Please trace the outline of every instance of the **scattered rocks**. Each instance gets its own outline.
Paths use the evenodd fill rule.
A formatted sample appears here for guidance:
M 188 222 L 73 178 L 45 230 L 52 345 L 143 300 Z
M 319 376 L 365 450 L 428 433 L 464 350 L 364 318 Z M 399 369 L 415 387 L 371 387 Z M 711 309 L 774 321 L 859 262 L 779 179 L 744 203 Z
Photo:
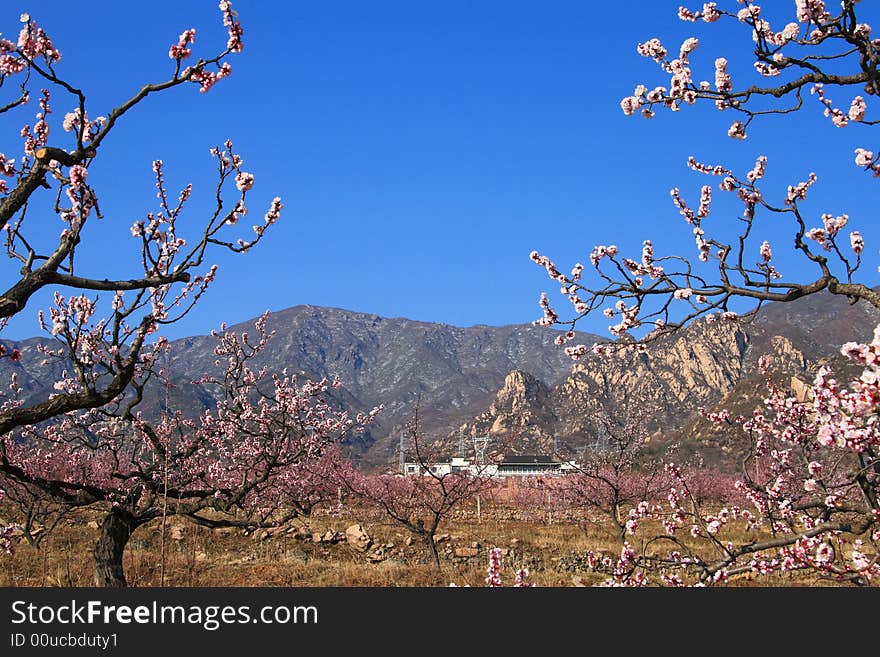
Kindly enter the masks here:
M 449 542 L 450 540 L 450 535 L 448 534 L 438 534 L 434 536 L 434 542 L 439 544 L 440 543 Z
M 457 558 L 464 559 L 471 558 L 479 556 L 480 552 L 479 548 L 471 547 L 459 547 L 454 550 L 454 556 Z
M 345 541 L 352 547 L 361 551 L 366 551 L 372 546 L 373 540 L 366 531 L 360 524 L 355 524 L 348 527 L 345 532 Z
M 603 569 L 597 569 L 591 568 L 589 564 L 589 559 L 587 554 L 571 553 L 563 556 L 557 559 L 555 565 L 556 570 L 563 572 L 577 573 L 582 572 L 589 572 Z
M 184 538 L 186 529 L 185 525 L 181 524 L 175 524 L 170 527 L 169 534 L 169 539 L 176 541 L 182 541 Z
M 303 527 L 302 528 L 292 527 L 286 532 L 290 537 L 295 540 L 308 541 L 312 541 L 312 534 L 307 528 Z
M 285 533 L 285 529 L 282 527 L 274 527 L 263 530 L 259 535 L 259 539 L 263 541 L 274 538 L 278 537 Z

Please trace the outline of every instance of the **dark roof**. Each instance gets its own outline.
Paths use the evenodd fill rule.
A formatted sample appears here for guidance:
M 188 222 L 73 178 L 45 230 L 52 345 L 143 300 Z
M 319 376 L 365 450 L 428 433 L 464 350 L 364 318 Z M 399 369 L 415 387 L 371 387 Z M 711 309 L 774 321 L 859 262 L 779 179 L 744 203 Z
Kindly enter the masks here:
M 501 465 L 532 465 L 541 464 L 550 465 L 559 463 L 550 456 L 542 455 L 508 455 L 502 460 Z

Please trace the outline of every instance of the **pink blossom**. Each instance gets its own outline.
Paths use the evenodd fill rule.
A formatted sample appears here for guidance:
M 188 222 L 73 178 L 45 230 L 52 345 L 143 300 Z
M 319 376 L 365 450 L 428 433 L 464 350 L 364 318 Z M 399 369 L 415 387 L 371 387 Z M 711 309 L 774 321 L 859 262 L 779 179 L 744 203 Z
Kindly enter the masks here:
M 639 98 L 632 96 L 627 96 L 621 100 L 620 104 L 621 108 L 625 115 L 629 116 L 633 115 L 638 108 L 640 103 Z
M 181 60 L 190 56 L 192 52 L 190 45 L 195 42 L 196 33 L 195 29 L 189 29 L 180 34 L 178 42 L 170 47 L 169 52 L 169 58 L 177 60 Z
M 235 177 L 236 186 L 241 192 L 246 192 L 253 188 L 255 180 L 252 174 L 245 172 L 239 172 Z
M 734 121 L 731 125 L 728 131 L 728 136 L 736 139 L 743 140 L 747 137 L 744 124 L 740 121 Z
M 864 248 L 864 241 L 859 231 L 852 231 L 850 235 L 850 241 L 851 247 L 854 253 L 858 255 L 861 254 Z
M 715 59 L 715 85 L 717 90 L 722 93 L 730 92 L 732 89 L 732 83 L 731 78 L 728 72 L 728 61 L 724 57 Z
M 853 99 L 848 112 L 848 118 L 852 121 L 863 121 L 867 107 L 864 99 L 862 96 L 858 96 Z
M 84 185 L 87 174 L 87 170 L 83 165 L 76 164 L 70 168 L 69 173 L 70 184 L 74 188 L 78 188 Z
M 639 43 L 637 47 L 637 52 L 643 56 L 652 58 L 659 62 L 661 62 L 667 56 L 668 52 L 657 38 L 654 38 L 645 43 Z

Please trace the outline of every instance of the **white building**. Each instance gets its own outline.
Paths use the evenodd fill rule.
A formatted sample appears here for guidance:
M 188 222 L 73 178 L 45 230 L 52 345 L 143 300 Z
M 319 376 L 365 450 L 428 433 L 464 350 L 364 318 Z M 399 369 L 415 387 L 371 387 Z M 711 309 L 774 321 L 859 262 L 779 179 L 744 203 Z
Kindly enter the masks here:
M 572 461 L 565 462 L 556 460 L 552 456 L 540 455 L 516 456 L 512 455 L 505 457 L 502 461 L 481 466 L 469 459 L 461 457 L 453 457 L 451 460 L 424 464 L 409 462 L 404 462 L 402 468 L 404 475 L 426 475 L 430 473 L 440 477 L 457 472 L 465 472 L 471 474 L 502 478 L 511 477 L 554 476 L 565 475 L 577 470 L 576 464 Z

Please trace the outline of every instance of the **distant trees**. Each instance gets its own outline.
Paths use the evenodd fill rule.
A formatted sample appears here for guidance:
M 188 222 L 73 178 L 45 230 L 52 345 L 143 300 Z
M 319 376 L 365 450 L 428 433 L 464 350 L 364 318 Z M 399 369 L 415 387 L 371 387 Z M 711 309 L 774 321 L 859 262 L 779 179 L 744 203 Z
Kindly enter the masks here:
M 664 472 L 662 458 L 648 454 L 646 450 L 650 437 L 641 419 L 635 420 L 625 414 L 615 419 L 605 412 L 595 416 L 604 438 L 601 448 L 586 451 L 583 459 L 576 463 L 576 471 L 560 479 L 555 488 L 555 499 L 559 505 L 558 516 L 572 519 L 587 528 L 604 528 L 609 522 L 617 539 L 623 542 L 627 532 L 628 513 L 631 507 L 645 500 L 656 500 L 669 488 L 669 481 Z
M 661 506 L 644 500 L 633 510 L 628 529 L 636 544 L 626 543 L 615 563 L 610 584 L 718 582 L 737 574 L 806 570 L 841 581 L 864 585 L 880 576 L 880 453 L 878 333 L 870 344 L 846 343 L 842 352 L 865 369 L 849 386 L 836 381 L 826 368 L 818 374 L 808 401 L 800 402 L 768 380 L 769 397 L 751 418 L 732 418 L 726 412 L 709 415 L 714 422 L 738 425 L 749 442 L 740 490 L 750 501 L 749 509 L 735 506 L 710 509 L 696 499 L 682 470 L 670 465 L 666 471 L 676 482 Z M 562 321 L 544 295 L 542 325 L 567 324 L 572 330 L 579 320 L 598 311 L 617 322 L 609 328 L 615 337 L 628 339 L 603 344 L 568 346 L 565 351 L 575 360 L 591 352 L 611 356 L 620 349 L 644 351 L 651 342 L 693 321 L 735 321 L 730 302 L 738 298 L 786 302 L 823 290 L 880 308 L 880 295 L 860 276 L 865 242 L 858 230 L 848 230 L 849 216 L 827 212 L 815 220 L 804 204 L 816 175 L 788 187 L 777 202 L 760 187 L 768 161 L 760 155 L 751 171 L 739 176 L 722 165 L 708 165 L 691 156 L 687 163 L 695 172 L 720 178 L 719 190 L 735 195 L 742 204 L 738 237 L 731 241 L 711 236 L 708 225 L 714 188 L 703 185 L 698 206 L 689 205 L 678 188 L 671 190 L 672 201 L 690 228 L 696 243 L 696 260 L 680 254 L 660 256 L 646 239 L 640 257 L 624 257 L 616 245 L 598 245 L 591 252 L 589 266 L 578 264 L 566 275 L 547 257 L 533 252 L 532 260 L 544 267 L 573 305 L 576 317 Z M 639 54 L 655 60 L 669 77 L 668 86 L 640 86 L 620 103 L 623 112 L 651 117 L 658 109 L 685 110 L 687 105 L 710 102 L 719 110 L 736 114 L 727 134 L 742 141 L 752 121 L 774 113 L 795 121 L 809 91 L 834 126 L 873 126 L 865 97 L 880 95 L 880 41 L 871 37 L 871 27 L 857 19 L 857 1 L 843 0 L 836 14 L 821 0 L 795 0 L 795 18 L 780 29 L 769 22 L 772 9 L 744 0 L 738 9 L 727 10 L 715 2 L 705 3 L 700 12 L 681 8 L 678 17 L 691 22 L 738 21 L 752 34 L 754 69 L 767 82 L 735 86 L 726 57 L 714 60 L 714 81 L 700 81 L 691 64 L 700 41 L 688 37 L 673 54 L 657 38 L 638 45 Z M 802 280 L 785 276 L 774 267 L 773 246 L 759 232 L 768 221 L 789 223 L 793 247 L 803 257 Z M 854 166 L 880 176 L 880 153 L 861 146 L 855 150 Z M 847 105 L 837 106 L 825 92 L 832 86 L 838 94 L 853 88 Z M 562 345 L 574 338 L 573 331 L 559 341 Z
M 332 481 L 340 486 L 350 500 L 378 513 L 411 533 L 415 539 L 423 544 L 427 554 L 436 567 L 440 568 L 440 556 L 436 541 L 437 533 L 443 523 L 466 502 L 475 500 L 477 496 L 491 488 L 494 484 L 485 466 L 474 472 L 467 470 L 439 470 L 433 467 L 440 459 L 439 451 L 426 445 L 419 427 L 418 410 L 407 428 L 412 460 L 421 472 L 410 476 L 399 473 L 370 474 L 358 471 L 345 461 L 339 461 L 332 476 Z

